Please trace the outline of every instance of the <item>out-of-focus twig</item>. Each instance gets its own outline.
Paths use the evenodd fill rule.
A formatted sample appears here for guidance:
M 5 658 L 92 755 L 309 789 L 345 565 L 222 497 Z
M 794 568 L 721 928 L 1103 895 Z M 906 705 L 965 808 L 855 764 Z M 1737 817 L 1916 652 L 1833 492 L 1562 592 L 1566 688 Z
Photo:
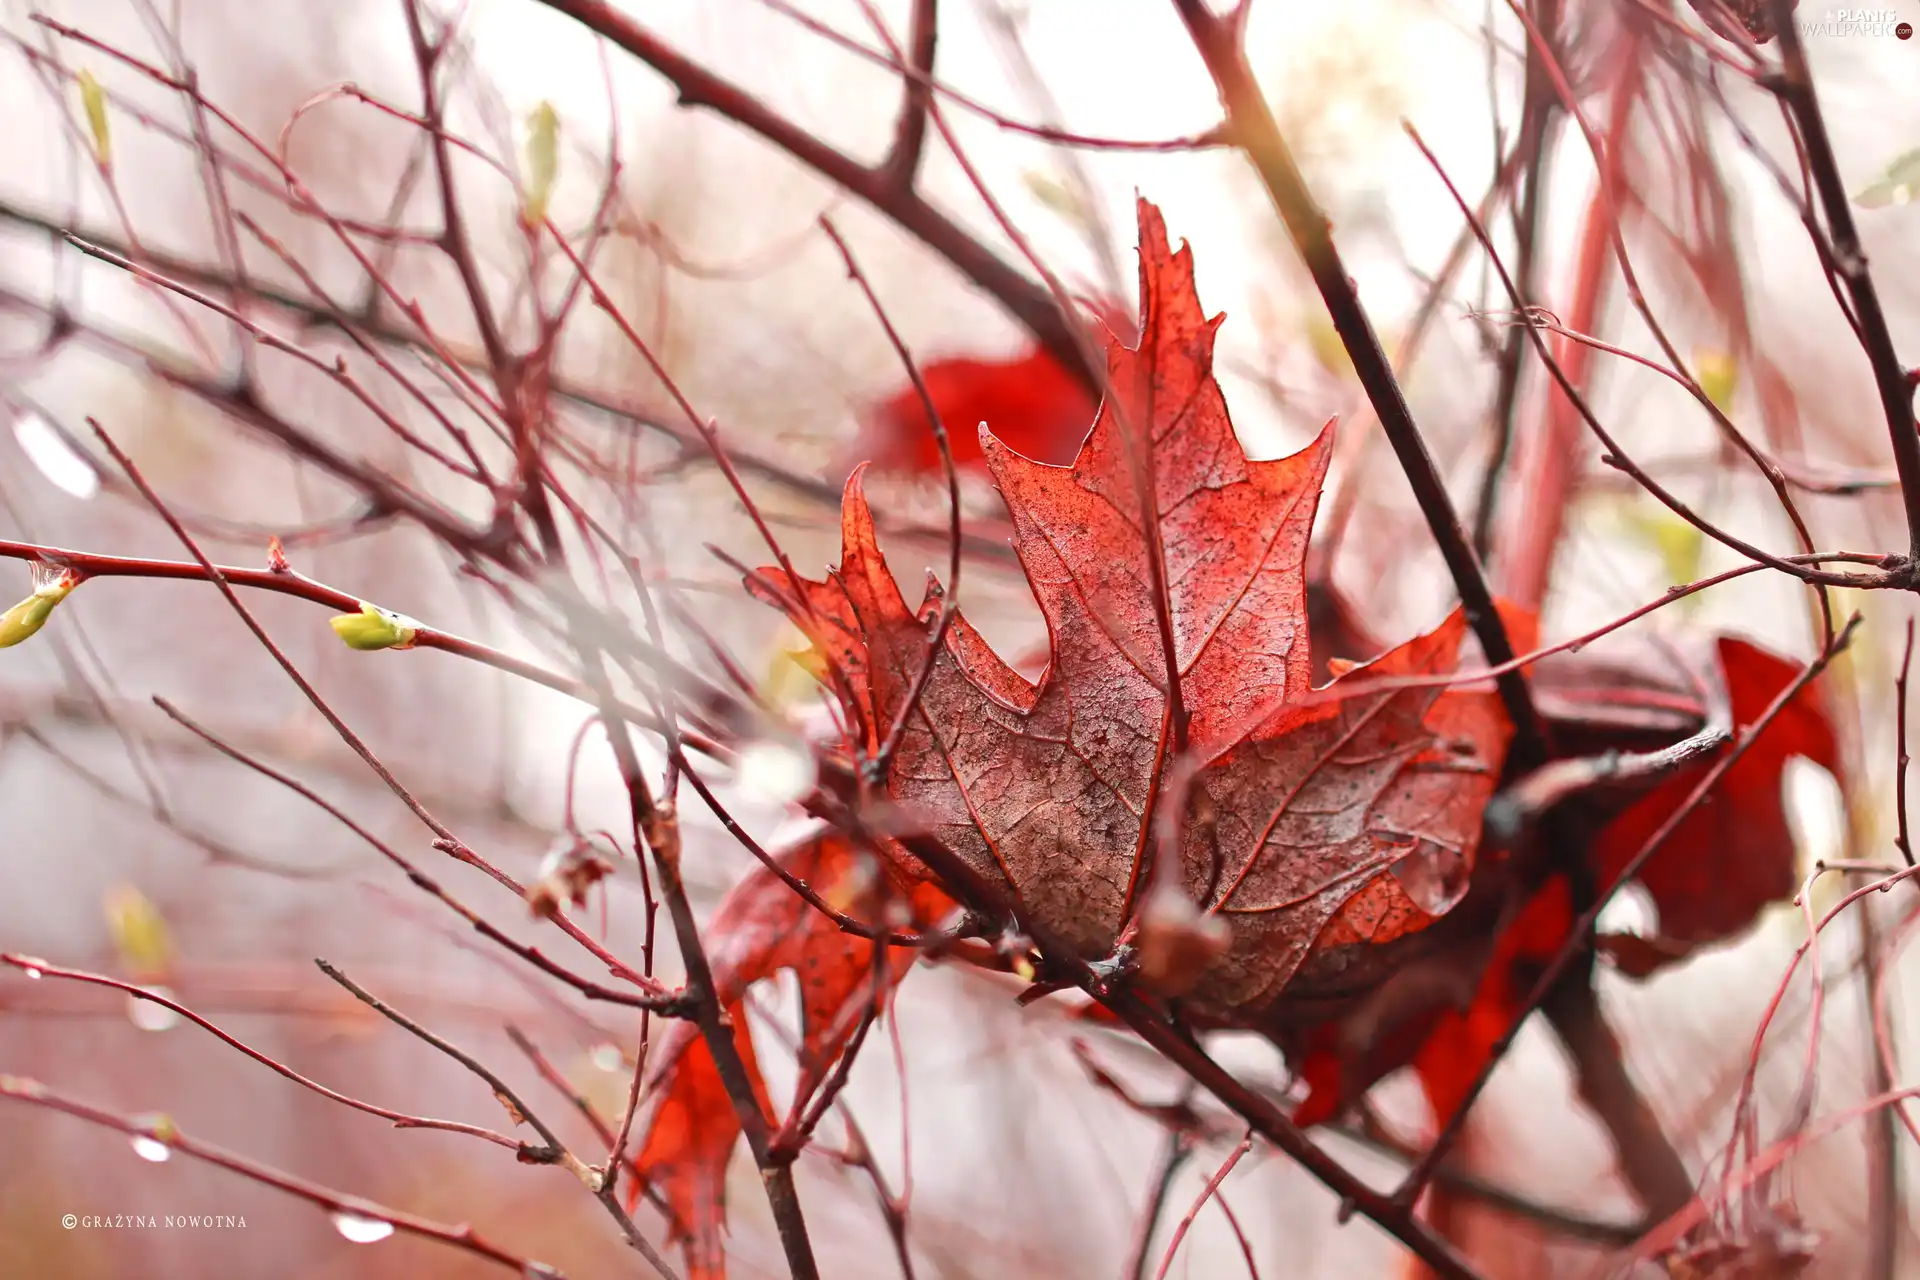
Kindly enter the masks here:
M 1850 198 L 1841 176 L 1799 32 L 1793 17 L 1796 0 L 1769 0 L 1779 41 L 1781 68 L 1769 81 L 1797 132 L 1825 217 L 1836 270 L 1845 284 L 1861 346 L 1869 360 L 1889 432 L 1891 448 L 1901 483 L 1902 502 L 1909 533 L 1908 560 L 1920 562 L 1920 439 L 1913 410 L 1914 385 L 1900 361 L 1854 221 Z
M 478 1234 L 469 1225 L 449 1225 L 391 1209 L 360 1197 L 349 1196 L 182 1134 L 175 1125 L 156 1126 L 153 1121 L 119 1116 L 52 1089 L 35 1079 L 0 1074 L 0 1097 L 66 1114 L 138 1138 L 152 1141 L 309 1202 L 338 1217 L 391 1226 L 395 1230 L 445 1244 L 508 1269 L 530 1280 L 564 1280 L 563 1274 L 550 1265 L 512 1253 Z
M 710 108 L 738 123 L 886 215 L 923 242 L 1007 308 L 1067 368 L 1075 371 L 1091 386 L 1098 385 L 1101 373 L 1086 362 L 1075 318 L 1057 306 L 1053 297 L 924 200 L 915 189 L 902 190 L 887 165 L 865 166 L 769 108 L 751 94 L 673 49 L 635 19 L 603 0 L 539 0 L 545 6 L 574 19 L 652 67 L 676 85 L 683 106 Z
M 512 1137 L 484 1127 L 397 1112 L 338 1092 L 314 1081 L 232 1035 L 163 991 L 105 975 L 54 965 L 40 958 L 0 952 L 0 963 L 28 973 L 32 977 L 60 979 L 118 990 L 182 1016 L 237 1051 L 302 1086 L 330 1100 L 390 1121 L 398 1128 L 435 1129 L 472 1136 L 516 1151 L 525 1145 Z
M 1217 16 L 1203 0 L 1173 1 L 1217 86 L 1236 141 L 1256 167 L 1318 289 L 1360 381 L 1402 466 L 1458 591 L 1467 620 L 1491 665 L 1509 662 L 1515 653 L 1474 550 L 1335 244 L 1328 219 L 1311 194 L 1247 61 L 1243 41 L 1244 4 L 1231 19 Z M 1548 758 L 1546 733 L 1522 673 L 1508 670 L 1496 683 L 1515 729 L 1512 763 L 1524 769 Z

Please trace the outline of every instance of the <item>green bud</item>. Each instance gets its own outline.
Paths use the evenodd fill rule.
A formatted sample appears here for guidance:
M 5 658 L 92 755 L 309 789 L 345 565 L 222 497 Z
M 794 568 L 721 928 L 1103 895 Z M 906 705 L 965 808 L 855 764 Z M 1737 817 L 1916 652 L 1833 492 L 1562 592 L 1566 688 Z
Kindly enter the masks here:
M 1729 353 L 1715 349 L 1699 349 L 1694 352 L 1695 377 L 1710 401 L 1724 414 L 1729 413 L 1739 381 L 1739 366 Z
M 1319 312 L 1313 312 L 1305 321 L 1308 343 L 1313 355 L 1326 371 L 1343 380 L 1352 378 L 1355 372 L 1351 356 L 1330 318 Z
M 0 647 L 10 647 L 23 642 L 38 632 L 52 613 L 58 601 L 36 595 L 27 598 L 0 615 Z
M 164 979 L 170 972 L 174 952 L 169 929 L 158 908 L 135 887 L 123 883 L 108 891 L 104 905 L 110 931 L 124 970 L 137 981 L 152 982 Z
M 549 101 L 542 101 L 528 114 L 526 152 L 527 177 L 524 201 L 524 221 L 530 227 L 537 226 L 545 219 L 557 174 L 559 121 L 554 107 Z
M 82 69 L 77 76 L 77 83 L 85 116 L 90 130 L 96 159 L 102 167 L 111 166 L 112 157 L 107 104 L 103 88 L 89 70 Z
M 1089 222 L 1087 211 L 1073 190 L 1064 183 L 1047 173 L 1034 170 L 1022 171 L 1020 176 L 1029 193 L 1044 206 L 1076 226 L 1086 226 Z
M 31 568 L 34 590 L 32 594 L 0 615 L 0 648 L 11 647 L 29 639 L 41 629 L 56 607 L 79 584 L 78 574 L 42 563 L 34 563 Z
M 1660 557 L 1663 573 L 1673 583 L 1691 583 L 1699 577 L 1705 549 L 1705 536 L 1698 527 L 1663 508 L 1650 508 L 1637 502 L 1622 511 L 1624 522 L 1636 537 Z M 1698 597 L 1690 597 L 1675 607 L 1687 609 L 1697 606 Z
M 1920 198 L 1920 147 L 1897 157 L 1884 173 L 1871 184 L 1853 195 L 1853 200 L 1859 207 L 1874 209 L 1909 204 Z
M 362 600 L 360 613 L 337 615 L 329 620 L 337 635 L 351 648 L 363 651 L 410 648 L 416 642 L 419 624 L 415 621 Z

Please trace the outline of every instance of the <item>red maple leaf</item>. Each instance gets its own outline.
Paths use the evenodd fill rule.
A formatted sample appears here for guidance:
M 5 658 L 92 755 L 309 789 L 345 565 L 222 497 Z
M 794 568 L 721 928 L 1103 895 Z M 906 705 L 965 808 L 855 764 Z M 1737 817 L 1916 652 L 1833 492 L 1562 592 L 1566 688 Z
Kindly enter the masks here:
M 880 550 L 857 470 L 846 487 L 840 567 L 818 583 L 763 569 L 749 584 L 809 634 L 847 726 L 847 754 L 870 759 L 899 722 L 884 782 L 900 813 L 1003 892 L 1023 918 L 1093 960 L 1139 943 L 1140 979 L 1158 985 L 1193 1025 L 1258 1027 L 1281 1042 L 1310 1089 L 1300 1120 L 1326 1119 L 1391 1069 L 1416 1066 L 1437 1119 L 1457 1108 L 1513 1023 L 1543 967 L 1566 946 L 1576 915 L 1565 875 L 1551 875 L 1511 912 L 1512 872 L 1505 860 L 1476 867 L 1483 810 L 1498 781 L 1510 729 L 1495 696 L 1395 679 L 1454 670 L 1466 627 L 1460 614 L 1362 666 L 1340 663 L 1314 688 L 1303 559 L 1330 451 L 1331 428 L 1295 456 L 1250 461 L 1236 440 L 1211 366 L 1215 329 L 1196 299 L 1189 251 L 1172 252 L 1157 210 L 1141 202 L 1141 340 L 1109 345 L 1109 396 L 1070 467 L 1033 460 L 982 428 L 979 448 L 1009 507 L 1017 553 L 1049 629 L 1046 668 L 1032 679 L 1007 664 L 959 614 L 940 630 L 945 605 L 938 582 L 910 609 Z M 1792 887 L 1793 850 L 1778 789 L 1790 755 L 1836 764 L 1833 734 L 1809 701 L 1790 705 L 1642 873 L 1674 954 L 1734 934 Z M 1707 713 L 1698 696 L 1589 664 L 1539 690 L 1562 751 L 1584 755 L 1668 745 L 1703 726 Z M 1585 813 L 1602 821 L 1583 854 L 1603 885 L 1690 792 L 1704 764 L 1637 795 L 1587 796 Z M 1738 641 L 1722 641 L 1721 666 L 1737 728 L 1746 729 L 1795 674 L 1794 666 Z M 1472 884 L 1476 908 L 1449 920 Z
M 1789 701 L 1637 875 L 1659 911 L 1657 948 L 1635 948 L 1632 969 L 1640 977 L 1703 946 L 1743 933 L 1764 906 L 1790 897 L 1797 887 L 1796 850 L 1784 807 L 1783 774 L 1790 758 L 1805 757 L 1838 776 L 1841 768 L 1836 737 L 1811 685 Z M 1670 778 L 1632 804 L 1607 826 L 1593 847 L 1594 861 L 1601 885 L 1611 884 L 1645 842 L 1687 799 L 1713 761 L 1709 759 Z M 1800 673 L 1799 665 L 1737 638 L 1725 637 L 1718 642 L 1719 663 L 1736 730 L 1750 728 Z
M 1189 250 L 1171 251 L 1158 210 L 1141 202 L 1141 343 L 1109 345 L 1110 396 L 1070 468 L 1033 461 L 982 428 L 980 446 L 1012 514 L 1015 545 L 1050 632 L 1050 663 L 1036 682 L 1007 665 L 961 616 L 950 625 L 887 769 L 890 796 L 979 875 L 1003 885 L 1023 916 L 1090 957 L 1110 955 L 1134 927 L 1153 869 L 1162 806 L 1185 805 L 1164 874 L 1200 912 L 1227 923 L 1223 952 L 1192 985 L 1184 1007 L 1197 1019 L 1246 1023 L 1266 1017 L 1295 986 L 1351 986 L 1386 943 L 1423 929 L 1458 901 L 1472 868 L 1483 808 L 1501 767 L 1509 727 L 1491 693 L 1400 687 L 1376 677 L 1453 671 L 1465 627 L 1461 614 L 1319 690 L 1311 689 L 1303 556 L 1331 449 L 1331 429 L 1295 456 L 1263 462 L 1245 457 L 1211 369 L 1215 327 L 1197 302 Z M 753 586 L 782 604 L 827 659 L 858 750 L 871 750 L 919 685 L 940 603 L 937 585 L 910 611 L 880 551 L 857 471 L 843 502 L 841 566 L 823 583 L 764 569 Z

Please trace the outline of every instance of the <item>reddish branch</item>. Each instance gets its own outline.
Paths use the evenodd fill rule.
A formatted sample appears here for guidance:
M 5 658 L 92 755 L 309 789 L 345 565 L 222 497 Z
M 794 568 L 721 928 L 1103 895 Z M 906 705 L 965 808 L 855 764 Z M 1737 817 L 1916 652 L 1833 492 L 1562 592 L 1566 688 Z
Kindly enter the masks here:
M 889 152 L 884 164 L 893 182 L 901 188 L 910 190 L 917 179 L 926 132 L 932 88 L 931 74 L 933 69 L 938 37 L 938 0 L 914 0 L 909 37 L 910 66 L 903 71 L 903 100 Z
M 1896 812 L 1897 826 L 1896 847 L 1909 867 L 1917 864 L 1910 836 L 1907 806 L 1907 776 L 1910 760 L 1908 734 L 1908 689 L 1915 643 L 1915 623 L 1910 617 L 1906 625 L 1901 664 L 1895 682 L 1896 706 Z
M 1552 575 L 1554 551 L 1559 547 L 1584 463 L 1580 439 L 1582 422 L 1574 397 L 1558 387 L 1548 387 L 1546 416 L 1539 429 L 1525 435 L 1510 483 L 1517 500 L 1511 503 L 1501 544 L 1502 589 L 1527 606 L 1538 609 L 1545 598 Z M 1586 208 L 1571 283 L 1568 325 L 1579 333 L 1596 328 L 1610 279 L 1606 272 L 1609 228 L 1616 212 L 1596 195 Z M 1616 55 L 1609 140 L 1602 163 L 1618 174 L 1626 127 L 1638 97 L 1638 61 L 1630 48 Z M 1568 338 L 1556 358 L 1568 383 L 1584 392 L 1589 384 L 1591 348 Z M 1527 306 L 1532 289 L 1522 273 L 1508 291 L 1516 310 Z M 1537 46 L 1530 48 L 1530 68 L 1551 55 Z M 1519 344 L 1527 340 L 1524 322 L 1508 338 Z M 1515 270 L 1523 273 L 1531 264 L 1523 257 Z
M 1217 126 L 1193 135 L 1164 139 L 1128 139 L 1076 133 L 1048 125 L 1024 122 L 1001 113 L 934 76 L 918 55 L 908 60 L 864 44 L 807 13 L 788 0 L 762 0 L 758 2 L 853 55 L 897 73 L 907 84 L 926 89 L 925 101 L 930 103 L 934 95 L 994 124 L 1001 129 L 1076 150 L 1144 152 L 1175 152 L 1205 149 L 1227 145 L 1226 127 Z M 922 9 L 930 16 L 935 6 L 927 0 L 916 0 L 916 22 Z M 1005 16 L 987 13 L 989 22 Z
M 1870 364 L 1889 432 L 1909 535 L 1909 560 L 1920 561 L 1920 440 L 1913 407 L 1914 385 L 1900 361 L 1855 224 L 1850 201 L 1838 167 L 1793 13 L 1796 0 L 1770 0 L 1770 10 L 1780 43 L 1781 69 L 1771 83 L 1796 131 L 1826 219 L 1834 268 L 1844 282 L 1858 338 Z
M 1757 563 L 1814 585 L 1858 587 L 1868 589 L 1908 589 L 1913 584 L 1901 557 L 1860 557 L 1857 552 L 1841 558 L 1874 563 L 1880 571 L 1872 574 L 1835 574 L 1811 566 L 1823 556 L 1781 557 L 1739 537 L 1697 513 L 1625 452 L 1610 431 L 1602 424 L 1567 371 L 1540 335 L 1548 326 L 1539 322 L 1521 305 L 1519 291 L 1478 218 L 1468 210 L 1463 197 L 1417 131 L 1407 124 L 1404 130 L 1435 170 L 1479 239 L 1500 282 L 1514 304 L 1543 364 L 1564 398 L 1603 446 L 1602 462 L 1621 471 L 1650 496 L 1709 537 Z M 1577 352 L 1589 349 L 1585 341 L 1575 344 Z
M 1091 385 L 1098 385 L 1101 373 L 1087 362 L 1075 317 L 1058 308 L 1050 293 L 1013 268 L 911 188 L 903 188 L 888 164 L 864 165 L 767 107 L 751 94 L 679 53 L 630 16 L 602 0 L 538 0 L 547 7 L 567 15 L 655 69 L 676 85 L 682 106 L 710 108 L 752 132 L 884 214 L 921 241 L 997 300 L 1068 368 L 1076 371 Z
M 1173 0 L 1217 86 L 1236 141 L 1253 162 L 1318 289 L 1335 328 L 1398 459 L 1455 584 L 1468 620 L 1490 665 L 1508 663 L 1515 655 L 1481 567 L 1384 351 L 1332 238 L 1329 219 L 1311 194 L 1245 57 L 1242 26 L 1248 7 L 1240 5 L 1229 20 L 1215 15 L 1203 0 Z M 1545 730 L 1522 674 L 1511 669 L 1497 678 L 1500 694 L 1516 732 L 1511 761 L 1522 770 L 1545 761 L 1548 751 Z
M 238 1174 L 250 1180 L 308 1201 L 333 1215 L 392 1225 L 395 1230 L 448 1245 L 535 1280 L 564 1280 L 562 1273 L 549 1265 L 511 1253 L 478 1234 L 467 1224 L 449 1225 L 391 1209 L 371 1201 L 340 1193 L 185 1135 L 172 1125 L 156 1127 L 151 1121 L 119 1116 L 57 1091 L 36 1080 L 0 1074 L 0 1097 L 73 1116 L 136 1138 L 158 1142 L 171 1149 Z
M 154 989 L 105 975 L 57 966 L 37 957 L 0 952 L 0 963 L 45 978 L 62 979 L 118 990 L 171 1011 L 197 1025 L 242 1054 L 302 1086 L 343 1105 L 389 1120 L 397 1128 L 436 1129 L 474 1137 L 517 1151 L 526 1146 L 520 1141 L 485 1127 L 398 1112 L 337 1092 L 307 1077 L 235 1037 L 190 1008 Z
M 948 576 L 937 621 L 927 640 L 925 656 L 912 685 L 874 755 L 864 766 L 872 777 L 885 777 L 888 762 L 904 737 L 911 716 L 931 676 L 956 614 L 963 564 L 960 483 L 947 427 L 919 368 L 848 245 L 830 221 L 822 219 L 822 227 L 839 252 L 850 276 L 869 304 L 909 378 L 933 432 L 947 490 L 949 530 Z M 916 21 L 923 17 L 931 22 L 932 3 L 916 9 Z M 921 103 L 923 129 L 926 104 Z
M 0 539 L 0 557 L 30 562 L 41 561 L 73 570 L 81 579 L 123 577 L 210 582 L 282 594 L 347 613 L 360 612 L 361 598 L 290 571 L 244 568 L 148 558 L 111 556 L 34 543 Z M 421 624 L 413 647 L 439 650 L 475 661 L 591 705 L 595 700 L 583 682 L 554 672 L 489 646 Z M 725 759 L 732 751 L 702 734 L 685 733 L 682 739 L 693 749 Z M 617 707 L 620 716 L 650 729 L 661 723 L 653 713 L 621 702 Z
M 643 1256 L 657 1273 L 672 1280 L 672 1269 L 640 1232 L 614 1192 L 613 1165 L 592 1168 L 578 1159 L 502 1077 L 472 1055 L 370 994 L 325 960 L 316 957 L 314 963 L 325 975 L 377 1013 L 454 1060 L 485 1083 L 515 1122 L 529 1124 L 547 1145 L 540 1148 L 522 1145 L 519 1156 L 523 1163 L 560 1165 L 578 1178 L 613 1217 L 628 1245 Z
M 1625 160 L 1631 145 L 1630 123 L 1644 94 L 1645 41 L 1638 25 L 1629 20 L 1618 47 L 1610 51 L 1613 84 L 1606 135 L 1602 135 L 1588 118 L 1576 91 L 1535 18 L 1516 0 L 1508 0 L 1561 103 L 1584 137 L 1598 169 L 1598 180 L 1583 234 L 1582 259 L 1573 293 L 1575 310 L 1597 309 L 1606 277 L 1601 274 L 1601 245 L 1610 244 L 1627 298 L 1672 367 L 1667 372 L 1686 388 L 1728 444 L 1748 458 L 1773 490 L 1804 551 L 1813 551 L 1814 540 L 1793 498 L 1789 479 L 1781 466 L 1751 442 L 1699 383 L 1644 295 L 1625 240 L 1626 211 L 1644 203 L 1626 180 Z M 1548 443 L 1544 465 L 1547 487 L 1527 488 L 1533 506 L 1543 512 L 1547 532 L 1535 531 L 1536 547 L 1523 549 L 1522 559 L 1544 560 L 1552 551 L 1565 502 L 1561 496 L 1577 478 L 1561 458 L 1572 446 L 1575 413 L 1591 422 L 1593 418 L 1578 395 L 1568 392 L 1553 400 L 1549 426 L 1556 439 Z M 1582 348 L 1566 352 L 1573 377 L 1554 376 L 1558 384 L 1579 383 L 1588 355 Z M 1817 594 L 1826 631 L 1832 632 L 1831 605 L 1825 592 Z M 1566 338 L 1575 341 L 1593 324 L 1575 322 Z
M 1528 50 L 1525 72 L 1522 115 L 1515 151 L 1524 158 L 1517 206 L 1513 210 L 1516 256 L 1515 274 L 1524 297 L 1533 298 L 1537 291 L 1537 275 L 1546 209 L 1546 179 L 1558 134 L 1557 104 L 1540 63 L 1545 53 L 1536 47 Z M 1496 438 L 1477 500 L 1473 533 L 1475 549 L 1484 563 L 1489 557 L 1495 516 L 1506 479 L 1506 464 L 1513 444 L 1526 352 L 1523 335 L 1517 328 L 1508 334 L 1499 356 L 1496 390 L 1491 413 Z M 1560 0 L 1548 0 L 1540 6 L 1539 26 L 1550 39 L 1560 26 Z
M 1575 922 L 1559 952 L 1541 972 L 1504 1034 L 1492 1049 L 1486 1065 L 1468 1089 L 1455 1112 L 1420 1162 L 1409 1172 L 1396 1196 L 1409 1204 L 1430 1179 L 1436 1166 L 1457 1138 L 1464 1119 L 1531 1014 L 1544 1006 L 1560 987 L 1562 978 L 1589 953 L 1591 935 L 1598 917 L 1622 886 L 1633 879 L 1746 753 L 1781 711 L 1845 649 L 1861 620 L 1857 614 L 1812 662 L 1781 690 L 1760 715 L 1702 775 L 1683 803 L 1674 809 L 1625 864 L 1612 883 L 1605 885 Z
M 1153 1279 L 1166 1280 L 1179 1248 L 1202 1208 L 1218 1193 L 1221 1185 L 1243 1157 L 1251 1150 L 1252 1136 L 1250 1132 L 1245 1139 L 1233 1149 L 1208 1180 L 1191 1208 L 1178 1224 Z M 1257 1270 L 1248 1251 L 1247 1262 L 1249 1273 L 1257 1278 Z M 1220 1202 L 1225 1210 L 1225 1202 L 1223 1197 Z M 1235 1235 L 1240 1234 L 1235 1222 Z M 1245 1245 L 1243 1235 L 1240 1242 Z
M 347 813 L 298 780 L 235 747 L 191 720 L 163 699 L 155 700 L 160 709 L 219 753 L 263 775 L 327 813 L 401 870 L 414 886 L 431 895 L 465 921 L 477 933 L 541 971 L 573 988 L 587 999 L 631 1007 L 668 1016 L 684 1016 L 684 997 L 666 990 L 617 959 L 563 916 L 555 915 L 555 922 L 620 978 L 633 984 L 638 990 L 615 988 L 583 978 L 557 963 L 535 947 L 515 941 L 449 893 L 435 880 Z M 462 850 L 462 858 L 524 898 L 527 890 L 501 873 L 480 863 L 471 851 Z
M 1409 1205 L 1373 1190 L 1308 1137 L 1271 1099 L 1246 1085 L 1212 1059 L 1184 1028 L 1179 1027 L 1130 990 L 1116 985 L 1042 924 L 1018 912 L 1009 896 L 934 838 L 907 834 L 899 842 L 963 898 L 997 919 L 1011 921 L 1036 944 L 1046 964 L 1042 976 L 1080 988 L 1109 1009 L 1147 1043 L 1214 1096 L 1258 1134 L 1268 1140 L 1342 1198 L 1342 1203 L 1377 1223 L 1427 1263 L 1442 1280 L 1478 1280 L 1475 1270 L 1454 1248 L 1417 1219 Z M 857 813 L 828 803 L 823 815 L 854 835 L 874 839 Z
M 644 775 L 627 726 L 612 715 L 610 704 L 602 712 L 609 740 L 628 799 L 635 853 L 645 848 L 652 855 L 660 889 L 687 973 L 687 991 L 692 1017 L 713 1060 L 758 1168 L 793 1280 L 817 1280 L 819 1273 L 792 1173 L 792 1156 L 774 1152 L 772 1131 L 735 1038 L 735 1024 L 720 1003 L 718 987 L 681 873 L 681 831 L 677 813 L 670 801 L 657 800 Z M 596 661 L 588 664 L 589 674 L 607 704 L 613 699 Z

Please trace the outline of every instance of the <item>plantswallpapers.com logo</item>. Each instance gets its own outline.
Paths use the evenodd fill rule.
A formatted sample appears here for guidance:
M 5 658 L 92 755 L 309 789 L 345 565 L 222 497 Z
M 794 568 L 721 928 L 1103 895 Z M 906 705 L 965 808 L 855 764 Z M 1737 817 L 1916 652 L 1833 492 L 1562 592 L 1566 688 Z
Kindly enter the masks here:
M 1795 20 L 1803 38 L 1870 37 L 1891 37 L 1907 41 L 1913 35 L 1912 23 L 1902 20 L 1897 10 L 1888 8 L 1828 8 L 1818 19 L 1804 13 Z

